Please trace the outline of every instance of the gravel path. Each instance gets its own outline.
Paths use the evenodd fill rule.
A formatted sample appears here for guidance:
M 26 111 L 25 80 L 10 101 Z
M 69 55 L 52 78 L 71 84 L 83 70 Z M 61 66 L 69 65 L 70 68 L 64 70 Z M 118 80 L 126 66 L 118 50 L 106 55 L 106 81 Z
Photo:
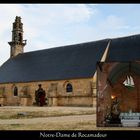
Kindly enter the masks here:
M 31 124 L 42 123 L 51 122 L 49 123 L 54 122 L 76 122 L 91 121 L 95 121 L 96 117 L 96 115 L 94 114 L 92 115 L 76 115 L 68 116 L 52 117 L 39 118 L 23 119 L 16 119 L 4 120 L 0 120 L 0 124 Z

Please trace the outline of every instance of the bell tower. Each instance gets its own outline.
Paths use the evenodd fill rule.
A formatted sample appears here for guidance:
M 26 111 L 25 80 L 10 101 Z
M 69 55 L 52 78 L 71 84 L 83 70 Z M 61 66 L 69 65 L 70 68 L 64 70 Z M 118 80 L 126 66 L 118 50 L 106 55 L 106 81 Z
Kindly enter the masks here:
M 24 53 L 24 47 L 26 44 L 26 40 L 23 40 L 23 23 L 21 23 L 21 17 L 16 16 L 15 21 L 13 24 L 12 37 L 12 41 L 7 43 L 9 44 L 11 48 L 10 49 L 11 53 L 10 51 L 10 57 L 13 57 L 21 53 Z

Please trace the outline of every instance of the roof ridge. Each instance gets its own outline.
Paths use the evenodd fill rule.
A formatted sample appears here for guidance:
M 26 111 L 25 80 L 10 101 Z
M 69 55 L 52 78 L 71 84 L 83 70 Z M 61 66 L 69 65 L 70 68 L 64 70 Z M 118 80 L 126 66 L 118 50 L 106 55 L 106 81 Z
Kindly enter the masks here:
M 98 40 L 86 42 L 73 44 L 61 46 L 54 47 L 46 48 L 44 49 L 31 51 L 22 53 L 22 54 L 17 55 L 17 56 L 31 53 L 39 52 L 47 50 L 54 50 L 62 48 L 74 47 L 74 46 L 87 44 L 90 43 L 94 43 L 102 41 L 107 41 L 108 40 L 109 41 L 111 39 L 108 38 L 104 39 Z M 15 55 L 15 57 L 16 57 L 16 56 Z
M 138 36 L 140 36 L 140 34 L 132 34 L 134 35 L 124 36 L 111 38 L 101 39 L 93 41 L 84 42 L 80 43 L 71 44 L 59 46 L 51 47 L 39 50 L 29 51 L 30 52 L 25 52 L 22 54 L 18 54 L 21 55 L 22 55 L 30 53 L 38 52 L 48 50 L 54 50 L 62 48 L 71 47 L 69 46 L 73 47 L 72 46 L 82 45 L 90 43 L 94 43 L 107 40 L 110 41 L 108 40 L 113 40 L 127 38 Z
M 109 38 L 112 40 L 121 39 L 133 37 L 140 36 L 140 34 L 132 34 L 134 35 L 123 36 L 119 37 Z

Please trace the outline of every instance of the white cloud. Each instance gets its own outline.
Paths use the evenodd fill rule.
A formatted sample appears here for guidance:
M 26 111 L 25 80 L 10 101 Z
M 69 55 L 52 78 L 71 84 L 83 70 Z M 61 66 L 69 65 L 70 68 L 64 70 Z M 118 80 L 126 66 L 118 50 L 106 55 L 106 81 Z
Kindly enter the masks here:
M 34 6 L 35 5 L 28 5 L 27 7 L 26 3 L 22 9 L 23 16 L 24 28 L 25 33 L 24 34 L 25 38 L 27 38 L 27 45 L 25 48 L 26 51 L 37 50 L 44 48 L 55 47 L 68 44 L 69 42 L 71 45 L 70 40 L 64 39 L 67 37 L 64 37 L 67 32 L 67 30 L 65 33 L 65 28 L 70 28 L 68 27 L 76 24 L 78 25 L 82 23 L 87 22 L 90 18 L 92 16 L 97 14 L 97 10 L 96 9 L 92 9 L 84 4 L 68 4 L 70 5 L 64 4 L 44 4 L 42 5 L 38 4 Z
M 24 25 L 24 39 L 27 39 L 27 46 L 25 46 L 25 51 L 38 50 L 43 48 L 47 48 L 54 45 L 56 46 L 60 44 L 67 44 L 63 42 L 64 40 L 60 38 L 55 39 L 54 37 L 56 33 L 57 35 L 55 36 L 59 37 L 57 30 L 53 31 L 58 28 L 63 28 L 61 27 L 67 26 L 71 24 L 78 24 L 85 21 L 89 20 L 92 15 L 96 12 L 96 10 L 94 11 L 88 6 L 84 4 L 32 4 L 23 4 L 25 5 L 19 4 L 0 4 L 0 34 L 0 57 L 1 55 L 0 61 L 0 65 L 4 62 L 9 58 L 10 46 L 8 45 L 8 41 L 11 41 L 11 36 L 12 24 L 15 20 L 15 16 L 20 16 L 22 17 L 22 21 Z
M 11 4 L 13 5 L 7 4 L 0 4 L 0 65 L 8 59 L 10 55 L 10 46 L 8 45 L 8 41 L 11 41 L 12 35 L 11 37 L 12 24 L 13 20 L 15 17 L 17 15 L 22 13 L 22 11 L 20 7 L 20 5 Z
M 108 16 L 104 19 L 102 21 L 99 25 L 102 29 L 107 30 L 111 30 L 118 29 L 123 26 L 125 25 L 124 20 L 121 18 L 114 15 L 110 15 Z
M 76 5 L 64 6 L 64 8 L 60 7 L 61 8 L 57 10 L 59 10 L 58 13 L 59 11 L 61 16 L 62 14 L 62 20 L 64 20 L 64 22 L 75 22 L 73 23 L 77 22 L 81 22 L 89 19 L 93 13 L 92 9 L 83 4 L 78 4 Z
M 134 31 L 138 33 L 139 26 L 132 27 L 127 21 L 126 23 L 125 17 L 118 14 L 116 14 L 111 11 L 106 13 L 106 11 L 99 9 L 100 5 L 96 4 L 0 4 L 0 65 L 8 59 L 10 54 L 10 47 L 7 42 L 11 40 L 11 36 L 12 24 L 14 21 L 16 16 L 21 16 L 23 24 L 24 32 L 24 39 L 27 39 L 27 44 L 25 47 L 25 52 L 30 51 L 43 49 L 53 47 L 61 46 L 71 44 L 80 43 L 88 41 L 92 41 L 106 38 L 115 37 L 126 35 L 134 32 Z
M 22 7 L 23 13 L 26 13 L 23 15 L 31 20 L 30 24 L 33 23 L 33 25 L 38 27 L 39 26 L 47 26 L 49 24 L 57 24 L 72 23 L 84 21 L 89 19 L 92 14 L 95 14 L 93 13 L 97 11 L 95 9 L 94 12 L 91 8 L 84 4 L 42 4 L 44 5 L 35 4 L 35 7 L 34 5 L 30 5 Z

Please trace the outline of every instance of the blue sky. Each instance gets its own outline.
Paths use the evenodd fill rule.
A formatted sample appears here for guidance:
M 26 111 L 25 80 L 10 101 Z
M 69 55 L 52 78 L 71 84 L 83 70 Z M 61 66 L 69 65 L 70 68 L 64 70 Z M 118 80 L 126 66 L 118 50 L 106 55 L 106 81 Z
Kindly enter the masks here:
M 57 47 L 67 45 L 80 43 L 85 42 L 98 40 L 108 38 L 113 38 L 131 35 L 140 34 L 140 4 L 0 4 L 0 66 L 9 58 L 10 54 L 10 48 L 7 42 L 12 40 L 11 39 L 12 24 L 14 21 L 16 16 L 21 16 L 23 24 L 24 32 L 24 39 L 27 39 L 27 44 L 25 47 L 25 52 L 50 48 L 53 47 Z

